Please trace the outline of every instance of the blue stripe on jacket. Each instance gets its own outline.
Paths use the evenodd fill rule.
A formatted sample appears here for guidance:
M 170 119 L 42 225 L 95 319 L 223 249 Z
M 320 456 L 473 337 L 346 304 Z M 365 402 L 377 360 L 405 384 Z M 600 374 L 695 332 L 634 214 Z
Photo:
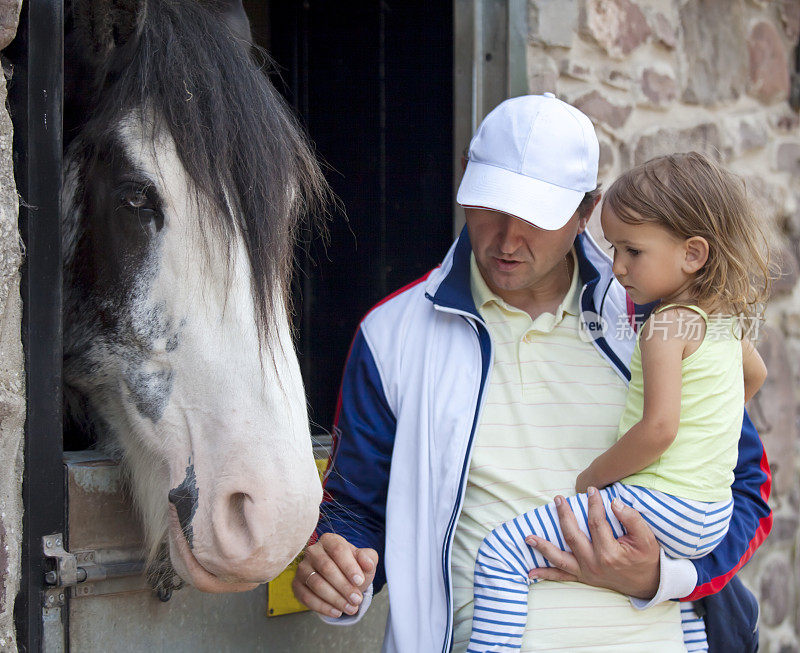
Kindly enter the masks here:
M 341 402 L 349 408 L 341 412 L 337 426 L 339 433 L 324 489 L 334 500 L 322 502 L 320 519 L 317 529 L 319 535 L 329 532 L 336 533 L 358 548 L 372 548 L 378 552 L 379 560 L 373 584 L 376 594 L 386 582 L 384 564 L 385 520 L 387 489 L 393 446 L 396 420 L 386 400 L 377 368 L 363 334 L 359 329 L 353 342 L 343 378 L 341 390 Z
M 697 589 L 687 598 L 697 599 L 720 590 L 747 561 L 769 532 L 771 525 L 771 512 L 766 500 L 769 494 L 770 477 L 762 465 L 766 463 L 763 445 L 750 418 L 745 410 L 739 446 L 739 453 L 732 490 L 734 505 L 729 531 L 722 543 L 709 554 L 700 559 L 692 561 L 698 573 Z

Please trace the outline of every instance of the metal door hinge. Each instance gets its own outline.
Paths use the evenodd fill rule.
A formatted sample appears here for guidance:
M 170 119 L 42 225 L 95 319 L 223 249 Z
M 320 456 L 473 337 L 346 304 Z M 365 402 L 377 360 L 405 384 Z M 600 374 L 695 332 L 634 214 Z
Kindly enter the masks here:
M 44 556 L 53 561 L 53 568 L 47 571 L 44 579 L 47 587 L 44 598 L 45 607 L 54 607 L 64 604 L 67 591 L 72 588 L 73 595 L 90 593 L 76 591 L 78 583 L 91 583 L 109 579 L 140 575 L 144 572 L 145 563 L 141 552 L 132 550 L 100 551 L 79 551 L 74 554 L 64 549 L 64 539 L 62 534 L 56 533 L 42 538 Z
M 75 557 L 66 551 L 63 546 L 63 535 L 58 533 L 42 537 L 43 550 L 45 557 L 53 560 L 56 568 L 45 573 L 45 583 L 51 587 L 45 590 L 44 597 L 44 607 L 49 608 L 65 605 L 66 592 L 65 588 L 77 584 L 77 562 Z

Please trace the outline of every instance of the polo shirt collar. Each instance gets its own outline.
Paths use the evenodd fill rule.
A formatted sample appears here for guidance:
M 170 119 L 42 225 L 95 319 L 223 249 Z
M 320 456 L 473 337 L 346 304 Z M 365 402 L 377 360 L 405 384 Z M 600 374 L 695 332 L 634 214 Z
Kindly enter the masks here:
M 507 311 L 520 311 L 515 307 L 511 306 L 489 288 L 478 267 L 473 253 L 470 257 L 470 285 L 472 294 L 476 307 L 480 310 L 492 302 Z M 573 261 L 573 271 L 570 286 L 564 298 L 556 310 L 554 316 L 554 324 L 560 323 L 566 313 L 576 317 L 579 313 L 579 282 L 580 278 L 578 260 L 574 248 L 569 251 Z

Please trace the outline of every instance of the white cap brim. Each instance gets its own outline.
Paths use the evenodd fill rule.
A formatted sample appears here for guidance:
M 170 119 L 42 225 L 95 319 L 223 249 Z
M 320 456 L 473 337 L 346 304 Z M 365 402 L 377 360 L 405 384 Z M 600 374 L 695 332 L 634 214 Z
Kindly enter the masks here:
M 469 161 L 457 194 L 457 203 L 465 207 L 483 208 L 507 213 L 545 230 L 557 230 L 564 226 L 575 212 L 586 192 L 565 188 L 492 165 Z

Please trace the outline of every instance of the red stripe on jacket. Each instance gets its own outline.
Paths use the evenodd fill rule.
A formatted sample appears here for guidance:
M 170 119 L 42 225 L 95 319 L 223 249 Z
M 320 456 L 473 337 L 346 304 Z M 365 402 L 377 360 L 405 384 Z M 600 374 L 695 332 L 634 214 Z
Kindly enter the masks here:
M 771 530 L 773 519 L 772 512 L 759 520 L 759 525 L 746 550 L 732 570 L 705 583 L 696 587 L 694 591 L 681 601 L 693 601 L 718 592 L 727 584 L 743 565 L 747 563 L 755 551 L 763 542 Z M 764 449 L 759 466 L 766 476 L 766 480 L 761 487 L 761 497 L 766 503 L 770 494 L 772 477 L 765 450 Z

